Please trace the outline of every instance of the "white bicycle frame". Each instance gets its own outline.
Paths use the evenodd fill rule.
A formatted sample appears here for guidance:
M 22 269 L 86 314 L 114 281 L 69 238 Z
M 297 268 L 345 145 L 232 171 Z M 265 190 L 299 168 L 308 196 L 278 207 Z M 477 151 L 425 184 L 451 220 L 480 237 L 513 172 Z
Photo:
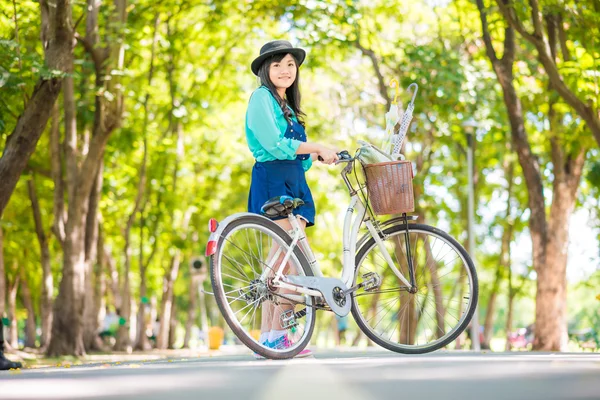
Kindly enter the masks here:
M 350 202 L 345 216 L 343 230 L 343 267 L 340 279 L 347 288 L 351 287 L 356 270 L 355 259 L 359 230 L 362 223 L 364 221 L 369 233 L 376 243 L 382 255 L 390 268 L 399 279 L 410 289 L 411 284 L 397 268 L 381 237 L 370 218 L 365 219 L 366 207 L 355 192 L 351 196 Z M 291 214 L 288 218 L 292 226 L 290 233 L 293 239 L 283 259 L 276 269 L 275 264 L 280 257 L 282 252 L 281 246 L 272 256 L 262 274 L 260 279 L 265 282 L 271 271 L 274 271 L 273 286 L 310 296 L 323 297 L 319 291 L 292 284 L 285 281 L 283 270 L 290 258 L 294 248 L 299 244 L 308 261 L 314 276 L 323 277 L 320 267 L 302 229 L 296 217 Z M 285 298 L 304 303 L 304 296 L 297 296 L 286 293 Z M 356 211 L 356 217 L 352 217 Z

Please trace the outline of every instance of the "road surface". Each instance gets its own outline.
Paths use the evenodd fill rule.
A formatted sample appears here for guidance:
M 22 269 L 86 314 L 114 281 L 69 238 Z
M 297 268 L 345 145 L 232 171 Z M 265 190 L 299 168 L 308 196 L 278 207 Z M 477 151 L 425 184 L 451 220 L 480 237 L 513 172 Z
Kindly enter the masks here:
M 314 358 L 284 361 L 256 360 L 248 353 L 211 357 L 103 364 L 80 366 L 44 368 L 0 373 L 0 399 L 213 399 L 217 400 L 240 399 L 342 399 L 346 400 L 363 399 L 511 399 L 600 399 L 600 354 L 588 353 L 551 354 L 505 353 L 441 352 L 417 356 L 401 355 L 377 349 L 350 350 L 317 350 Z

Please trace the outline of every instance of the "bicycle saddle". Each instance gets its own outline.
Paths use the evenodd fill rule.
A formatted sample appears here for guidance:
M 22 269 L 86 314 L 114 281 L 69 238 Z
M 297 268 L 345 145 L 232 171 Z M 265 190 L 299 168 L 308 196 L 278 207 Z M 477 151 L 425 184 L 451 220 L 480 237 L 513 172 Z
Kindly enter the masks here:
M 301 206 L 304 204 L 304 200 L 297 198 L 293 198 L 290 196 L 285 195 L 271 198 L 261 207 L 261 213 L 266 216 L 270 218 L 281 217 L 285 217 L 291 214 L 292 210 Z

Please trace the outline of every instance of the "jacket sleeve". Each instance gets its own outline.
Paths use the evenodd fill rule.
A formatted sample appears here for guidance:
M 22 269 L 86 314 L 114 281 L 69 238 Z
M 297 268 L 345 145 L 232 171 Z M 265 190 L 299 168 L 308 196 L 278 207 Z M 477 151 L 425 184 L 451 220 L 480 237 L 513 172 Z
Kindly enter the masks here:
M 265 150 L 277 159 L 286 160 L 292 160 L 297 156 L 296 152 L 301 143 L 300 141 L 283 137 L 285 132 L 281 132 L 279 127 L 276 121 L 277 115 L 271 98 L 271 94 L 264 90 L 256 90 L 252 96 L 249 103 L 247 113 L 247 125 L 254 135 L 256 139 Z

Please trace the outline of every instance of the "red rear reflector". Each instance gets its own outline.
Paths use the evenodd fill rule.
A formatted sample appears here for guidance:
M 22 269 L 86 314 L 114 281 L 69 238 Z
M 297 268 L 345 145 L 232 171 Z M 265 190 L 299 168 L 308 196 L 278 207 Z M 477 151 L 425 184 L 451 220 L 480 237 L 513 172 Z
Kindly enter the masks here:
M 216 232 L 216 231 L 218 227 L 218 222 L 216 219 L 212 218 L 209 221 L 208 226 L 209 232 L 213 233 Z
M 216 252 L 217 246 L 217 242 L 213 240 L 208 242 L 206 250 L 206 254 L 204 255 L 208 256 L 206 257 L 214 255 Z

